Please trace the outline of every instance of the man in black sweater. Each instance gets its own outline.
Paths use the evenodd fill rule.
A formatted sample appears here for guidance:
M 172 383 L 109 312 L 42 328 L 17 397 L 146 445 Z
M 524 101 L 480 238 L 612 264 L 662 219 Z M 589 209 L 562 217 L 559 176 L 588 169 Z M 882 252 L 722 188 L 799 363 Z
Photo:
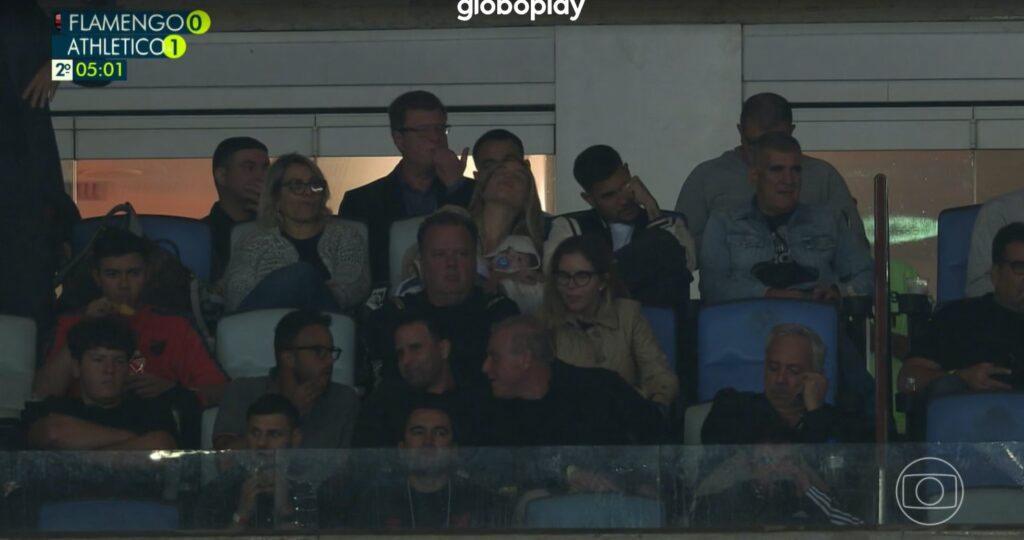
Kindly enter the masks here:
M 664 434 L 665 420 L 657 405 L 644 399 L 615 373 L 604 369 L 574 367 L 555 358 L 547 330 L 541 322 L 529 316 L 516 316 L 495 324 L 492 331 L 483 370 L 490 380 L 494 397 L 502 401 L 494 427 L 494 443 L 503 446 L 555 446 L 659 444 Z

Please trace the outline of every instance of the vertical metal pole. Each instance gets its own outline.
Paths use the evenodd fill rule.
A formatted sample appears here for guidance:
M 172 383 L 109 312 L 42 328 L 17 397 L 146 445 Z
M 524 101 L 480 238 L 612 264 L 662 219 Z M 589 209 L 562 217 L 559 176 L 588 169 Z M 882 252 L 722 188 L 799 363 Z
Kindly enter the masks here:
M 875 266 L 874 279 L 874 312 L 875 316 L 874 337 L 874 345 L 876 398 L 875 403 L 875 419 L 876 461 L 878 473 L 878 524 L 884 524 L 888 497 L 888 490 L 886 478 L 886 454 L 888 439 L 888 422 L 890 407 L 890 337 L 889 249 L 887 177 L 882 174 L 877 174 L 874 179 L 874 262 Z

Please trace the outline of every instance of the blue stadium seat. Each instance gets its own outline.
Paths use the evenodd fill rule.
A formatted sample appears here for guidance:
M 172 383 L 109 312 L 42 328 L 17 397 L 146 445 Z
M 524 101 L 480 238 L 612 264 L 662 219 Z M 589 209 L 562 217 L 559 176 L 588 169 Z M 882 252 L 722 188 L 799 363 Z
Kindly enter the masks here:
M 926 436 L 928 442 L 968 443 L 985 442 L 1024 441 L 1024 393 L 1005 392 L 988 392 L 984 393 L 968 393 L 946 396 L 931 400 L 928 406 Z
M 1008 392 L 986 392 L 957 394 L 932 399 L 929 403 L 927 412 L 926 441 L 932 443 L 928 455 L 945 459 L 954 465 L 962 476 L 966 487 L 1024 486 L 1024 476 L 1016 459 L 1011 456 L 1004 445 L 988 445 L 976 443 L 1024 441 L 1024 393 Z
M 149 215 L 138 215 L 140 222 L 145 235 L 179 258 L 182 263 L 201 280 L 205 281 L 209 280 L 211 268 L 212 251 L 209 227 L 204 222 L 194 219 L 175 216 Z M 83 220 L 75 225 L 72 238 L 72 252 L 77 255 L 86 247 L 106 217 L 98 217 Z
M 779 299 L 752 299 L 715 305 L 702 308 L 698 317 L 698 401 L 711 401 L 719 390 L 730 387 L 742 391 L 763 392 L 763 369 L 766 339 L 772 327 L 784 323 L 798 323 L 813 329 L 826 344 L 825 373 L 830 385 L 825 400 L 833 404 L 837 390 L 839 322 L 839 313 L 833 305 L 801 300 Z
M 17 418 L 31 395 L 31 389 L 36 367 L 36 324 L 32 319 L 7 315 L 0 315 L 0 386 L 0 418 Z
M 971 205 L 942 210 L 938 218 L 938 253 L 936 306 L 954 300 L 964 298 L 966 282 L 967 265 L 973 226 L 981 205 Z
M 177 529 L 179 525 L 179 514 L 176 506 L 154 501 L 114 500 L 86 500 L 42 504 L 39 510 L 38 530 L 43 531 L 86 532 L 131 531 L 169 531 Z
M 536 528 L 609 529 L 648 528 L 658 528 L 664 525 L 664 509 L 662 504 L 656 500 L 619 494 L 573 494 L 535 499 L 527 504 L 525 518 L 527 527 Z
M 265 376 L 275 364 L 275 357 L 273 345 L 275 326 L 284 315 L 292 311 L 291 309 L 269 309 L 238 313 L 222 318 L 217 327 L 216 346 L 216 357 L 230 378 Z M 342 355 L 333 367 L 332 381 L 352 386 L 354 380 L 356 337 L 355 324 L 352 318 L 346 315 L 331 313 L 331 331 L 335 346 L 342 348 Z
M 676 325 L 676 320 L 674 311 L 670 308 L 666 308 L 650 306 L 642 306 L 642 312 L 651 325 L 659 345 L 667 357 L 669 368 L 675 374 L 678 361 L 677 352 Z

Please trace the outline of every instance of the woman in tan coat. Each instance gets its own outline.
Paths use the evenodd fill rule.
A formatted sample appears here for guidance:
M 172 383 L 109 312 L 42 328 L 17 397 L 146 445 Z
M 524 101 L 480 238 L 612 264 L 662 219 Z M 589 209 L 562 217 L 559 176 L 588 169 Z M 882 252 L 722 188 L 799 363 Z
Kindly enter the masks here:
M 624 289 L 615 276 L 612 250 L 603 239 L 592 236 L 578 236 L 567 239 L 556 248 L 551 261 L 552 273 L 545 296 L 545 318 L 552 331 L 556 355 L 559 359 L 577 366 L 602 368 L 617 372 L 645 398 L 668 406 L 677 397 L 679 384 L 677 376 L 669 369 L 665 353 L 660 349 L 650 324 L 642 314 L 640 303 L 624 298 Z

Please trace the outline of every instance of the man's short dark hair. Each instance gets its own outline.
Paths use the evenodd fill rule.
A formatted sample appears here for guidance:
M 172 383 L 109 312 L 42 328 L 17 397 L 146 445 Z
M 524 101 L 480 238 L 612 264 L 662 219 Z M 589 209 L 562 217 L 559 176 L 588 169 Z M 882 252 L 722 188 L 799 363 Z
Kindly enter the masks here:
M 148 241 L 122 228 L 111 227 L 102 230 L 96 238 L 92 247 L 94 263 L 97 268 L 101 259 L 109 257 L 117 257 L 132 254 L 139 254 L 144 260 L 148 260 L 150 245 Z
M 331 318 L 328 314 L 312 309 L 300 309 L 288 313 L 282 317 L 275 327 L 274 343 L 275 357 L 292 347 L 298 334 L 304 329 L 310 326 L 319 325 L 331 329 Z
M 521 156 L 525 158 L 525 151 L 523 143 L 521 139 L 513 133 L 504 129 L 492 129 L 481 136 L 474 144 L 472 150 L 472 154 L 474 161 L 479 161 L 478 153 L 481 147 L 488 142 L 497 141 L 511 141 L 517 148 Z
M 253 149 L 261 150 L 266 153 L 269 153 L 267 147 L 260 141 L 251 137 L 244 136 L 240 137 L 232 137 L 224 140 L 219 143 L 214 152 L 212 162 L 212 169 L 215 173 L 218 168 L 228 167 L 231 159 L 234 154 L 239 151 Z
M 1024 243 L 1024 223 L 1020 222 L 1014 222 L 1006 225 L 999 230 L 993 239 L 992 250 L 992 260 L 993 264 L 998 264 L 1006 262 L 1006 249 L 1010 243 L 1019 242 Z
M 67 337 L 67 344 L 71 355 L 76 361 L 80 362 L 86 352 L 100 347 L 125 353 L 126 357 L 130 358 L 137 349 L 137 339 L 135 333 L 129 325 L 127 321 L 119 317 L 111 316 L 93 319 L 83 319 L 69 330 Z
M 451 337 L 450 329 L 441 321 L 436 317 L 430 316 L 426 311 L 417 309 L 408 309 L 401 312 L 394 327 L 395 333 L 400 328 L 416 324 L 423 324 L 436 342 L 446 339 L 450 341 Z
M 740 121 L 740 128 L 755 125 L 765 129 L 784 124 L 788 126 L 792 124 L 792 110 L 788 101 L 778 94 L 766 92 L 757 94 L 747 99 L 742 106 Z
M 415 90 L 403 94 L 394 99 L 388 107 L 388 112 L 391 131 L 398 131 L 405 127 L 404 122 L 408 111 L 413 110 L 440 111 L 446 118 L 447 112 L 442 102 L 433 94 L 429 92 L 421 90 Z
M 287 417 L 292 430 L 300 427 L 300 414 L 298 410 L 292 402 L 281 394 L 268 393 L 262 396 L 255 401 L 248 407 L 246 415 L 247 422 L 254 416 L 262 416 L 279 414 Z
M 758 167 L 761 163 L 761 159 L 770 151 L 789 154 L 792 153 L 801 154 L 802 150 L 798 141 L 789 134 L 781 132 L 767 132 L 756 139 L 753 146 L 754 164 Z
M 613 175 L 623 164 L 622 160 L 618 152 L 608 145 L 595 145 L 586 149 L 578 155 L 574 163 L 573 172 L 575 178 L 578 183 L 585 191 L 589 192 L 595 184 L 604 181 Z
M 529 315 L 516 315 L 493 324 L 491 331 L 492 335 L 499 331 L 508 330 L 512 332 L 510 347 L 512 354 L 518 354 L 530 353 L 538 361 L 545 364 L 550 364 L 555 357 L 549 329 L 538 319 Z
M 460 431 L 459 426 L 459 420 L 453 411 L 453 407 L 449 403 L 449 398 L 442 394 L 420 393 L 416 398 L 409 401 L 404 408 L 404 414 L 401 418 L 400 425 L 393 426 L 397 429 L 398 440 L 403 440 L 406 426 L 412 414 L 418 410 L 433 410 L 443 412 L 448 418 L 452 428 L 452 441 L 457 442 Z
M 451 226 L 462 227 L 469 233 L 472 246 L 477 246 L 478 238 L 478 229 L 472 219 L 458 211 L 453 211 L 441 210 L 432 214 L 423 221 L 418 228 L 417 235 L 418 248 L 421 254 L 424 248 L 424 240 L 430 228 L 441 226 Z

